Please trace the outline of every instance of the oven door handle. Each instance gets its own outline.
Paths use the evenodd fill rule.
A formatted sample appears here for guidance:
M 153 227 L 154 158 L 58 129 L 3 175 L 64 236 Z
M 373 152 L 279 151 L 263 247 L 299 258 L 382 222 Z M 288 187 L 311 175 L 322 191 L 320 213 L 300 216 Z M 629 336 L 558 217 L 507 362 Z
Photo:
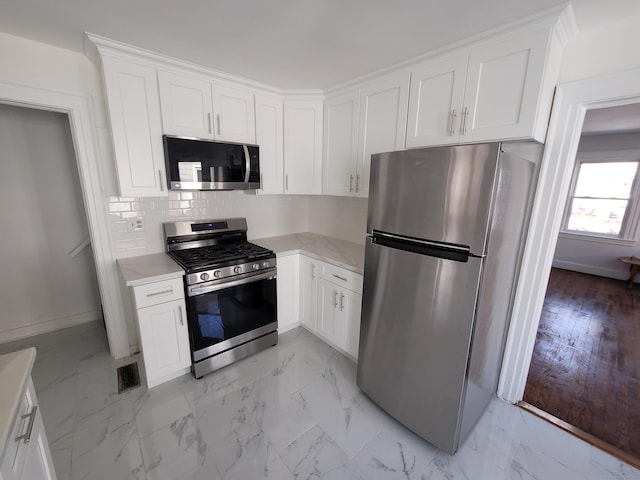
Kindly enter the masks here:
M 225 282 L 207 285 L 205 284 L 190 286 L 189 285 L 187 294 L 190 297 L 202 294 L 216 291 L 235 286 L 254 282 L 266 279 L 276 279 L 276 270 L 271 270 L 235 280 L 230 280 Z

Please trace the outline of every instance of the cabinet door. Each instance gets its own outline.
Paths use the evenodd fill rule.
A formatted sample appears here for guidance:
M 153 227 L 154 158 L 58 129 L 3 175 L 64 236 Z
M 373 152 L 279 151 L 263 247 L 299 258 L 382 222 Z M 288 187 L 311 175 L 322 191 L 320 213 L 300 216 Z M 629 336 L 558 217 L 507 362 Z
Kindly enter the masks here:
M 277 292 L 278 326 L 279 330 L 286 330 L 299 323 L 298 313 L 299 311 L 299 255 L 290 255 L 277 258 Z
M 323 106 L 323 101 L 285 101 L 284 110 L 284 148 L 285 170 L 285 194 L 320 194 L 322 185 L 322 132 L 323 124 L 322 120 Z
M 56 476 L 47 439 L 44 428 L 42 416 L 39 410 L 34 414 L 36 415 L 30 441 L 27 449 L 23 473 L 19 478 L 33 480 L 56 480 Z
M 544 72 L 548 32 L 544 30 L 525 35 L 520 35 L 507 41 L 487 45 L 473 49 L 470 53 L 464 104 L 468 114 L 461 124 L 467 123 L 461 130 L 460 141 L 465 142 L 511 139 L 532 137 L 533 133 L 541 87 Z
M 458 126 L 463 102 L 468 55 L 465 53 L 436 59 L 427 62 L 411 72 L 411 85 L 409 97 L 409 109 L 406 142 L 406 148 L 458 143 Z
M 187 136 L 214 139 L 213 127 L 211 83 L 199 79 L 167 72 L 159 71 L 158 76 L 163 128 L 165 134 Z
M 140 335 L 148 386 L 150 388 L 168 379 L 183 373 L 183 370 L 189 367 L 191 362 L 185 304 L 184 300 L 178 300 L 139 309 L 137 312 L 140 331 Z
M 359 92 L 356 90 L 348 93 L 325 99 L 324 108 L 324 128 L 323 194 L 348 196 L 355 194 L 357 148 L 358 132 Z
M 361 89 L 360 94 L 360 110 L 359 133 L 355 190 L 356 196 L 368 197 L 371 154 L 401 150 L 404 149 L 406 130 L 409 88 L 409 74 L 378 82 Z
M 300 322 L 311 331 L 317 332 L 317 313 L 318 309 L 317 305 L 318 289 L 318 261 L 314 259 L 301 255 L 300 260 Z
M 107 102 L 111 125 L 116 163 L 121 195 L 134 197 L 143 196 L 166 196 L 167 192 L 162 139 L 162 129 L 156 70 L 148 67 L 103 55 L 102 60 Z
M 256 96 L 255 100 L 256 106 L 256 141 L 259 147 L 261 179 L 261 187 L 256 193 L 263 194 L 284 194 L 284 155 L 283 118 L 283 102 L 279 99 L 261 96 Z
M 335 323 L 336 309 L 338 305 L 338 288 L 333 284 L 321 278 L 318 281 L 318 296 L 317 300 L 318 304 L 317 321 L 317 333 L 331 343 L 335 344 L 336 340 Z
M 354 358 L 358 358 L 359 339 L 361 315 L 361 307 L 362 297 L 361 295 L 346 289 L 339 290 L 338 308 L 337 313 L 339 320 L 335 323 L 339 323 L 336 329 L 340 330 L 337 336 L 337 345 Z
M 220 85 L 213 85 L 213 105 L 215 116 L 215 138 L 221 141 L 256 144 L 255 123 L 255 112 L 254 93 L 249 91 Z

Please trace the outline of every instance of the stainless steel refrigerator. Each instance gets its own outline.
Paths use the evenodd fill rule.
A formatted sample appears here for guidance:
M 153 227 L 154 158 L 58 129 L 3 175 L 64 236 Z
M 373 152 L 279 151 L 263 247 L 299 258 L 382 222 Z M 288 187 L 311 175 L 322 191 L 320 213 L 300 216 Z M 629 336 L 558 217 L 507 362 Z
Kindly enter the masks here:
M 542 145 L 530 143 L 507 144 L 494 143 L 430 148 L 372 155 L 365 258 L 363 300 L 357 380 L 361 390 L 388 413 L 417 434 L 444 451 L 453 454 L 475 425 L 496 391 L 510 309 L 532 202 L 532 188 L 542 150 Z

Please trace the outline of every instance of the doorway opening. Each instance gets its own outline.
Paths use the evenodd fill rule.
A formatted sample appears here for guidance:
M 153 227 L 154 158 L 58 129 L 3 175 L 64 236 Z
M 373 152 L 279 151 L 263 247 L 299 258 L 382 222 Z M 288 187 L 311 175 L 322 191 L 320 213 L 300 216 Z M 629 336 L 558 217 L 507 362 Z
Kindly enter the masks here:
M 3 147 L 0 197 L 5 208 L 1 217 L 6 233 L 0 249 L 4 264 L 0 279 L 3 314 L 0 342 L 7 342 L 102 319 L 101 299 L 91 245 L 68 114 L 0 103 L 0 136 Z

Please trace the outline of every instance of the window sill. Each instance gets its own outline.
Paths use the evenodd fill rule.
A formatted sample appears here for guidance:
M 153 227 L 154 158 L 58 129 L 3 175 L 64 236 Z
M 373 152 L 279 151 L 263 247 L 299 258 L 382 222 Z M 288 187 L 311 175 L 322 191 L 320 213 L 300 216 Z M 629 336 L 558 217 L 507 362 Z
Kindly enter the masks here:
M 614 245 L 625 246 L 631 246 L 635 245 L 638 241 L 631 239 L 625 239 L 606 237 L 599 236 L 591 234 L 582 234 L 571 232 L 560 232 L 559 237 L 573 240 L 591 242 L 602 243 Z

